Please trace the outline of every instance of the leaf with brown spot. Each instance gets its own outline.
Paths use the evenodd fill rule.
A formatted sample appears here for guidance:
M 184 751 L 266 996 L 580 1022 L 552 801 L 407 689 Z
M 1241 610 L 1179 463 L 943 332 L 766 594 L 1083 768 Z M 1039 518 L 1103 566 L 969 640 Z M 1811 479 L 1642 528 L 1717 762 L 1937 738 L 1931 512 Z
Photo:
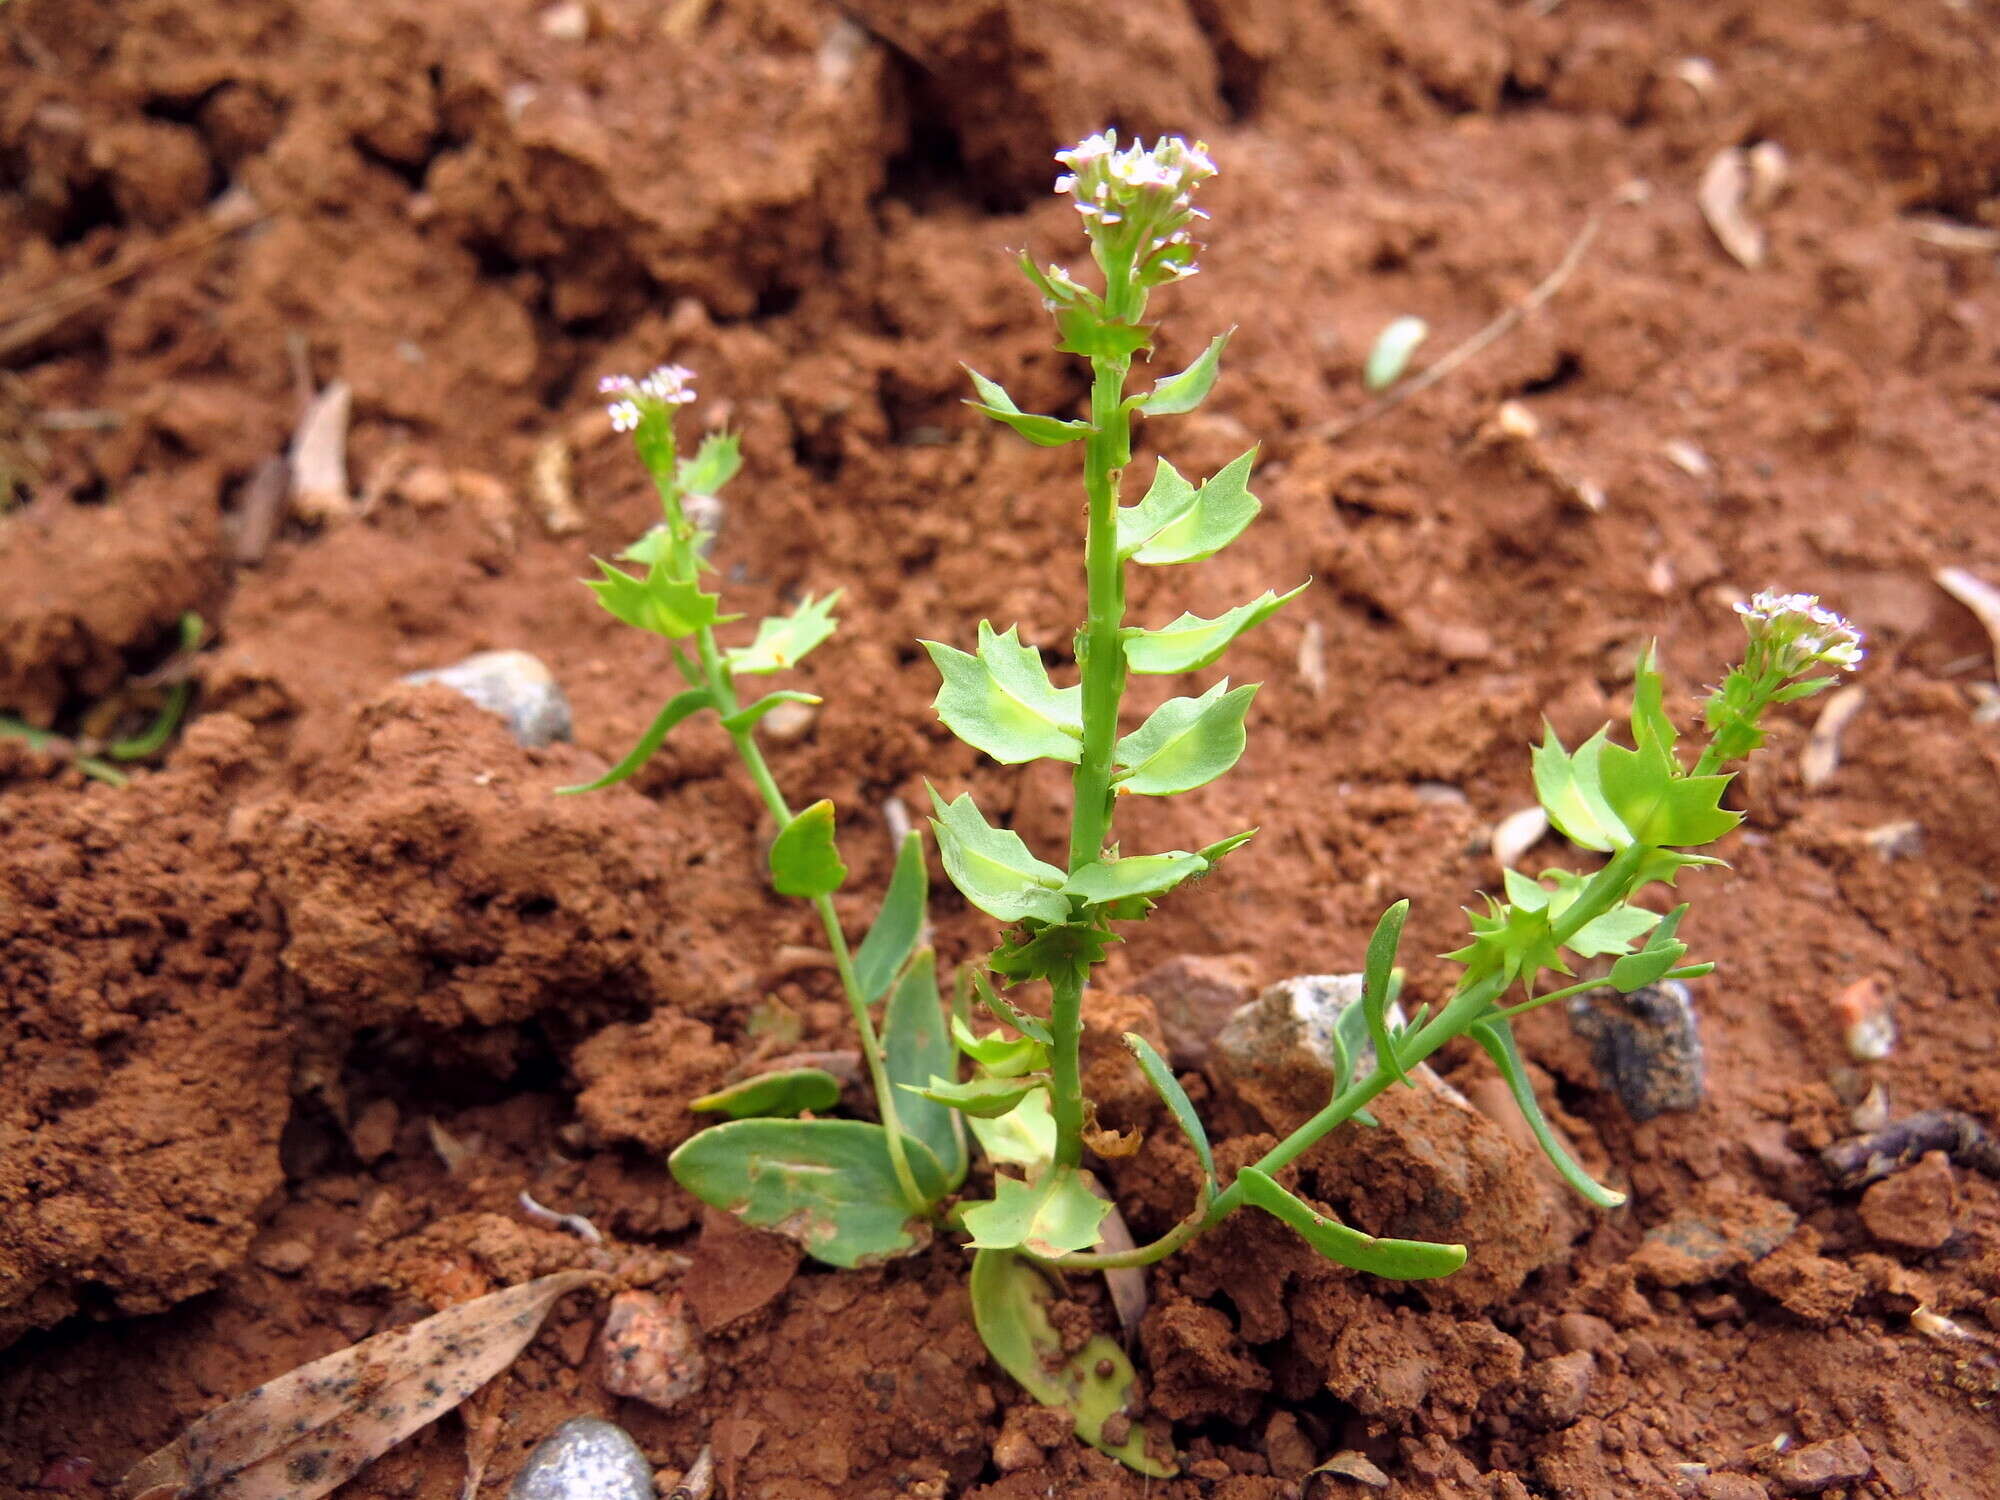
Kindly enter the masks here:
M 533 1337 L 553 1304 L 571 1291 L 606 1279 L 598 1272 L 569 1270 L 461 1303 L 416 1323 L 382 1333 L 269 1381 L 202 1417 L 173 1442 L 140 1461 L 126 1476 L 122 1490 L 133 1500 L 163 1495 L 211 1500 L 318 1500 L 397 1443 L 452 1409 L 508 1366 Z

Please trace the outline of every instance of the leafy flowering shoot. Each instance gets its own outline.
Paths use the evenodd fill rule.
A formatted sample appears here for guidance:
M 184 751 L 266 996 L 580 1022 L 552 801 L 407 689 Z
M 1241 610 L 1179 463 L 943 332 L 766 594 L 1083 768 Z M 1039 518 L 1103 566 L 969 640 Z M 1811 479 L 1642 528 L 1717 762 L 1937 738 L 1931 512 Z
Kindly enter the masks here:
M 1857 670 L 1865 655 L 1863 633 L 1839 614 L 1822 606 L 1816 596 L 1762 591 L 1735 607 L 1749 635 L 1745 661 L 1710 695 L 1703 714 L 1714 736 L 1712 748 L 1717 765 L 1746 756 L 1763 742 L 1756 722 L 1767 704 L 1797 701 L 1828 689 L 1837 679 L 1836 673 Z M 1823 666 L 1834 670 L 1807 676 Z

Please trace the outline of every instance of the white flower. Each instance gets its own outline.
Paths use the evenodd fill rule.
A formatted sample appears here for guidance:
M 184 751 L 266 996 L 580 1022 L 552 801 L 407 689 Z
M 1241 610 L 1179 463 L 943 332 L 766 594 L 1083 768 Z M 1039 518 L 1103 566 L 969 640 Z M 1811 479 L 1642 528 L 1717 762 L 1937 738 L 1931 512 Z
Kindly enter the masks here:
M 1056 155 L 1056 159 L 1071 170 L 1056 178 L 1055 191 L 1072 196 L 1104 263 L 1130 263 L 1141 285 L 1152 285 L 1191 274 L 1196 247 L 1184 232 L 1192 219 L 1208 217 L 1193 204 L 1193 192 L 1217 170 L 1204 144 L 1190 145 L 1179 137 L 1163 137 L 1149 148 L 1136 141 L 1120 149 L 1116 131 L 1107 129 Z
M 607 406 L 615 431 L 628 432 L 636 429 L 641 422 L 647 402 L 671 406 L 686 404 L 696 399 L 692 387 L 696 372 L 678 365 L 661 365 L 639 380 L 621 373 L 603 376 L 597 384 L 600 394 L 619 397 Z
M 636 402 L 628 399 L 614 402 L 609 405 L 608 410 L 614 431 L 621 432 L 633 431 L 639 426 L 642 415 L 641 409 Z
M 1865 654 L 1863 632 L 1844 617 L 1820 604 L 1817 596 L 1802 593 L 1784 594 L 1765 589 L 1734 608 L 1743 618 L 1752 642 L 1771 651 L 1775 663 L 1788 677 L 1818 662 L 1849 672 L 1859 666 Z
M 691 388 L 696 372 L 678 365 L 664 365 L 656 368 L 638 383 L 640 392 L 663 403 L 674 405 L 690 403 L 695 400 L 695 393 Z

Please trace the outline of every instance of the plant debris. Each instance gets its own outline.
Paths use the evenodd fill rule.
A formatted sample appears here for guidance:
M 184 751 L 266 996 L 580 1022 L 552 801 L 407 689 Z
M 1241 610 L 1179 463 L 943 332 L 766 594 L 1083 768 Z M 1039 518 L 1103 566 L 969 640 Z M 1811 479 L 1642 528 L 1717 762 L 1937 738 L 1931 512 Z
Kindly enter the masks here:
M 1947 566 L 1934 574 L 1935 581 L 1948 593 L 1971 611 L 1986 630 L 1994 645 L 1996 678 L 2000 678 L 2000 591 L 1965 569 Z
M 123 1481 L 130 1500 L 171 1493 L 227 1500 L 314 1500 L 328 1493 L 403 1439 L 455 1407 L 508 1366 L 534 1336 L 553 1304 L 572 1291 L 607 1280 L 600 1272 L 563 1271 L 456 1305 L 417 1323 L 382 1333 L 278 1377 L 205 1415 L 177 1439 L 136 1464 Z
M 1952 1162 L 2000 1179 L 2000 1144 L 1980 1121 L 1958 1110 L 1932 1109 L 1913 1114 L 1879 1131 L 1837 1142 L 1821 1151 L 1820 1160 L 1839 1187 L 1850 1190 L 1863 1187 L 1917 1164 L 1927 1152 L 1943 1150 Z
M 1866 701 L 1866 689 L 1852 684 L 1838 689 L 1828 695 L 1801 754 L 1800 773 L 1803 785 L 1809 790 L 1817 790 L 1831 780 L 1840 762 L 1842 732 Z
M 1750 219 L 1747 208 L 1752 188 L 1752 170 L 1748 151 L 1732 145 L 1716 153 L 1704 170 L 1697 191 L 1697 201 L 1706 222 L 1725 251 L 1745 269 L 1760 269 L 1766 258 L 1767 244 L 1764 230 Z

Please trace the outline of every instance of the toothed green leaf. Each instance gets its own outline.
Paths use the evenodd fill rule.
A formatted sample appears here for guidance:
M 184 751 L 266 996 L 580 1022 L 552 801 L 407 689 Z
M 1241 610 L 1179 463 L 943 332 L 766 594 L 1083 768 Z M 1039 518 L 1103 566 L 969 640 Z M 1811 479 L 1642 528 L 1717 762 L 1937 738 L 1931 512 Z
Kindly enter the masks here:
M 947 804 L 933 788 L 931 794 L 936 815 L 932 822 L 947 875 L 970 902 L 1001 922 L 1010 923 L 1031 919 L 1059 924 L 1068 918 L 1068 902 L 1057 892 L 1067 877 L 1064 871 L 1033 856 L 1017 833 L 989 826 L 967 793 Z
M 718 613 L 719 597 L 702 591 L 696 582 L 676 582 L 667 577 L 662 563 L 655 562 L 645 579 L 635 577 L 594 558 L 603 578 L 586 582 L 606 610 L 625 623 L 673 640 L 693 635 L 701 627 L 739 618 Z
M 839 589 L 820 599 L 807 595 L 793 614 L 762 620 L 752 644 L 724 652 L 724 660 L 733 674 L 765 674 L 788 670 L 797 665 L 804 656 L 835 633 L 836 625 L 832 612 L 840 597 Z
M 1120 557 L 1151 565 L 1186 563 L 1210 557 L 1234 540 L 1257 514 L 1261 504 L 1247 489 L 1257 450 L 1253 449 L 1233 461 L 1196 491 L 1162 458 L 1148 494 L 1135 506 L 1121 508 L 1118 514 L 1118 549 Z
M 1545 739 L 1532 755 L 1533 777 L 1539 801 L 1557 829 L 1579 847 L 1607 853 L 1632 842 L 1632 836 L 1606 802 L 1600 782 L 1599 759 L 1609 742 L 1607 729 L 1600 729 L 1573 753 L 1566 752 L 1551 726 L 1545 724 Z
M 1305 583 L 1281 596 L 1269 589 L 1256 600 L 1208 620 L 1187 612 L 1159 630 L 1126 629 L 1122 634 L 1124 652 L 1131 672 L 1147 674 L 1165 674 L 1198 670 L 1214 663 L 1234 640 L 1269 617 L 1309 586 Z
M 1148 417 L 1184 414 L 1197 408 L 1210 392 L 1218 376 L 1220 357 L 1234 331 L 1233 327 L 1212 340 L 1195 362 L 1185 369 L 1158 382 L 1151 393 L 1132 402 L 1132 409 Z
M 1206 869 L 1207 863 L 1200 855 L 1181 851 L 1094 862 L 1081 867 L 1070 875 L 1063 889 L 1066 894 L 1077 896 L 1092 904 L 1103 904 L 1135 896 L 1159 896 Z
M 1161 705 L 1139 728 L 1117 742 L 1114 760 L 1128 772 L 1115 783 L 1119 792 L 1142 795 L 1171 795 L 1203 785 L 1228 771 L 1242 755 L 1246 742 L 1244 718 L 1257 685 L 1247 685 L 1231 690 L 1227 678 L 1200 696 L 1175 698 Z
M 966 1123 L 989 1160 L 996 1164 L 1016 1165 L 1032 1169 L 1051 1161 L 1057 1137 L 1047 1090 L 1038 1090 L 1027 1095 L 1013 1111 L 994 1119 L 985 1119 L 975 1116 L 966 1117 Z
M 960 1018 L 953 1017 L 951 1024 L 952 1039 L 959 1051 L 972 1059 L 984 1073 L 997 1078 L 1013 1078 L 1045 1069 L 1049 1062 L 1047 1046 L 1030 1035 L 1007 1036 L 1000 1033 L 975 1034 Z
M 714 433 L 704 438 L 695 455 L 679 464 L 677 472 L 678 483 L 685 493 L 714 496 L 739 470 L 741 465 L 740 438 L 735 433 Z
M 835 837 L 835 809 L 831 801 L 823 799 L 797 813 L 778 835 L 772 846 L 769 859 L 773 888 L 782 895 L 811 899 L 832 894 L 843 885 L 848 871 L 839 858 Z
M 963 741 L 1003 764 L 1017 764 L 1043 757 L 1075 763 L 1081 756 L 1081 687 L 1057 689 L 1050 681 L 1038 650 L 1019 641 L 1015 627 L 1000 635 L 984 620 L 979 625 L 976 657 L 935 641 L 922 641 L 943 679 L 933 706 L 944 724 Z
M 1056 1256 L 1089 1249 L 1097 1243 L 1099 1227 L 1111 1204 L 1090 1191 L 1074 1166 L 1054 1166 L 1045 1170 L 1033 1184 L 1007 1176 L 995 1176 L 995 1199 L 966 1208 L 961 1217 L 974 1249 L 1022 1249 L 1039 1256 Z
M 1079 440 L 1091 431 L 1090 423 L 1021 412 L 1009 394 L 1001 386 L 968 367 L 968 371 L 979 397 L 966 403 L 984 414 L 1009 426 L 1029 441 L 1040 446 L 1057 446 Z

